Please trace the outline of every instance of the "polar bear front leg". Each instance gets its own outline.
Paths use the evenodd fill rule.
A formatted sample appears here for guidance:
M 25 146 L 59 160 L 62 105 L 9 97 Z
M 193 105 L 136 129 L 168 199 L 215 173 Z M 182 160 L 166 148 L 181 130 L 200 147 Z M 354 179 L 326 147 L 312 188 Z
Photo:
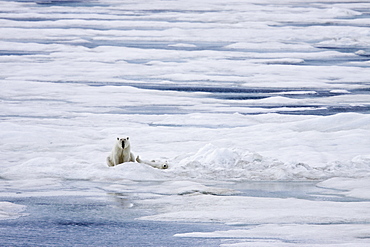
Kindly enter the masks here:
M 114 162 L 113 164 L 112 161 L 109 155 L 106 160 L 107 161 L 107 165 L 110 167 L 113 167 L 114 166 Z
M 121 160 L 123 159 L 119 157 L 121 156 L 117 155 L 114 157 L 113 156 L 113 160 L 114 166 L 116 166 L 122 163 L 124 162 L 119 160 L 121 159 Z
M 135 162 L 136 160 L 134 155 L 131 151 L 130 153 L 130 157 L 129 162 Z

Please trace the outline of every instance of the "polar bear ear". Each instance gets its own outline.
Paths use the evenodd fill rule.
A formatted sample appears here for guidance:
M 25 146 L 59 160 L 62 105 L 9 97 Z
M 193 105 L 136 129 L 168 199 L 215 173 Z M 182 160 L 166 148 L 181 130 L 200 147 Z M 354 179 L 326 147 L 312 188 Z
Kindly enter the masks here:
M 117 140 L 119 140 L 119 137 L 117 137 Z
M 125 139 L 129 140 L 129 137 L 128 137 Z

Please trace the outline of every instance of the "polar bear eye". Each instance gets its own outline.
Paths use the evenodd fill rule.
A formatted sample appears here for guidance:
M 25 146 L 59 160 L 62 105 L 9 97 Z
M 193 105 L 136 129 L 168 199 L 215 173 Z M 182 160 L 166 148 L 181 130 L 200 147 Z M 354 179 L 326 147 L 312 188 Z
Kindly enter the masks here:
M 128 137 L 125 139 L 129 140 L 129 137 Z

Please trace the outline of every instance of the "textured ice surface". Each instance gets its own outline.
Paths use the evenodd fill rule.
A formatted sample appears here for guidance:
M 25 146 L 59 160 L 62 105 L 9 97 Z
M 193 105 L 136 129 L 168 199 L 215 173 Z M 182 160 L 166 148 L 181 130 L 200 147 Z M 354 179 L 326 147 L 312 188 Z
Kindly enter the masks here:
M 24 216 L 27 215 L 21 212 L 24 210 L 25 206 L 12 203 L 8 202 L 0 202 L 0 220 L 11 219 L 15 219 L 21 216 Z
M 208 238 L 222 239 L 216 243 L 233 246 L 364 246 L 369 244 L 369 211 L 370 83 L 369 79 L 370 5 L 365 1 L 326 1 L 306 0 L 277 2 L 272 0 L 224 1 L 125 1 L 105 0 L 95 1 L 31 0 L 27 1 L 2 1 L 0 15 L 0 151 L 0 202 L 0 209 L 5 235 L 0 239 L 17 239 L 20 226 L 40 211 L 45 197 L 66 198 L 64 205 L 49 203 L 51 212 L 69 205 L 67 199 L 76 198 L 86 203 L 84 196 L 92 196 L 110 205 L 104 195 L 111 195 L 130 209 L 149 210 L 147 214 L 130 217 L 149 220 L 217 222 L 232 228 L 212 229 L 175 228 L 170 234 L 182 237 L 203 238 L 200 245 L 205 246 Z M 166 161 L 171 165 L 168 170 L 159 170 L 142 164 L 128 163 L 112 168 L 106 167 L 105 160 L 117 136 L 131 136 L 132 152 L 144 159 Z M 61 227 L 64 233 L 88 227 L 93 237 L 99 221 L 92 216 L 92 223 L 84 222 L 77 213 Z M 43 231 L 52 225 L 44 224 L 36 241 L 46 239 Z M 107 212 L 99 206 L 88 213 Z M 124 225 L 134 230 L 135 224 L 121 225 L 119 219 L 117 231 Z M 38 221 L 37 217 L 29 221 L 31 230 Z M 291 186 L 291 181 L 300 181 L 300 185 Z M 149 236 L 158 234 L 152 227 Z M 55 218 L 64 214 L 49 214 Z M 306 187 L 308 181 L 316 181 Z M 65 246 L 74 244 L 66 241 Z

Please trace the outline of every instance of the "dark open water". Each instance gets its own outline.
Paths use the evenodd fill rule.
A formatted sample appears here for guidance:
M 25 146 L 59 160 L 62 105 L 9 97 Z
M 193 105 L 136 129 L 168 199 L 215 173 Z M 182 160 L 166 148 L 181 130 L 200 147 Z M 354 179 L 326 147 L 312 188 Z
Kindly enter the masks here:
M 0 197 L 0 201 L 6 201 L 28 206 L 25 211 L 28 215 L 16 219 L 0 221 L 0 246 L 7 246 L 143 246 L 171 246 L 175 247 L 188 246 L 218 246 L 224 242 L 233 239 L 207 238 L 192 238 L 174 237 L 175 234 L 193 232 L 211 232 L 221 230 L 228 230 L 233 227 L 217 223 L 187 223 L 147 221 L 135 220 L 139 217 L 155 213 L 155 209 L 140 208 L 130 202 L 135 193 L 123 195 L 106 193 L 98 197 L 84 196 L 48 196 Z M 330 196 L 330 190 L 321 188 L 315 186 L 316 182 L 242 182 L 228 185 L 230 188 L 240 191 L 241 195 L 255 197 L 286 198 L 295 198 L 318 201 L 322 200 L 355 202 L 361 200 L 337 195 Z M 81 187 L 96 187 L 95 183 L 75 181 L 73 187 L 81 183 Z M 148 186 L 145 182 L 143 186 Z
M 0 221 L 0 246 L 7 246 L 110 246 L 219 246 L 221 239 L 205 239 L 183 238 L 173 237 L 174 234 L 190 232 L 213 231 L 220 229 L 226 229 L 226 226 L 219 224 L 201 224 L 168 222 L 158 222 L 135 220 L 137 216 L 144 215 L 148 213 L 139 209 L 131 208 L 123 208 L 116 204 L 112 204 L 107 201 L 95 201 L 89 198 L 82 196 L 61 196 L 47 197 L 4 198 L 0 198 L 1 201 L 6 201 L 28 206 L 25 212 L 30 215 L 16 219 Z

